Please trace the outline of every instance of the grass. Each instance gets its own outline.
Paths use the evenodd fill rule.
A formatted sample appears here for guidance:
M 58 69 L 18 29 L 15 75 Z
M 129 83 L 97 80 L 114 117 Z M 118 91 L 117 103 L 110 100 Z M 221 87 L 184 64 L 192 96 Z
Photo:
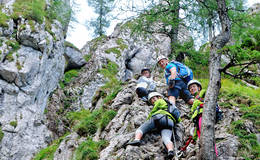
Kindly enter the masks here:
M 87 63 L 91 58 L 93 56 L 91 54 L 87 54 L 83 56 L 83 57 Z
M 17 127 L 17 121 L 11 121 L 9 124 L 15 128 Z
M 104 86 L 101 87 L 102 92 L 103 92 L 106 97 L 102 97 L 104 98 L 103 104 L 104 102 L 104 105 L 109 105 L 116 96 L 122 89 L 122 82 L 117 79 L 116 76 L 118 72 L 118 65 L 116 63 L 109 61 L 107 65 L 105 66 L 103 66 L 103 68 L 99 70 L 100 73 L 104 75 L 104 77 L 109 79 Z
M 73 160 L 97 160 L 99 158 L 99 154 L 100 150 L 106 146 L 107 144 L 107 142 L 103 140 L 102 140 L 98 142 L 93 141 L 91 138 L 88 138 L 86 141 L 82 142 L 79 146 L 75 151 Z
M 40 23 L 43 23 L 45 15 L 46 15 L 45 8 L 46 4 L 45 1 L 39 0 L 16 0 L 14 4 L 13 5 L 13 12 L 11 16 L 14 19 L 18 19 L 20 15 L 21 16 L 27 19 L 34 20 Z
M 64 45 L 67 47 L 73 48 L 74 49 L 80 52 L 81 52 L 75 45 L 67 41 L 65 41 Z
M 39 152 L 38 152 L 33 160 L 53 160 L 54 156 L 54 154 L 59 146 L 60 144 L 68 134 L 65 134 L 65 135 L 56 140 L 51 144 L 53 145 L 47 146 L 49 147 L 43 149 Z
M 241 120 L 240 120 L 232 122 L 231 127 L 231 133 L 239 137 L 239 142 L 241 143 L 241 147 L 239 149 L 239 156 L 243 156 L 245 159 L 250 160 L 256 159 L 260 157 L 260 146 L 258 142 L 257 143 L 257 138 L 255 134 L 251 133 L 249 133 L 246 131 L 245 122 L 243 119 Z
M 0 128 L 0 144 L 4 136 L 4 134 L 1 127 Z
M 117 58 L 121 56 L 121 51 L 117 48 L 119 47 L 112 47 L 114 48 L 110 48 L 106 50 L 105 49 L 105 53 L 110 54 L 111 52 L 116 54 L 117 56 Z
M 260 89 L 255 89 L 248 87 L 244 85 L 238 80 L 234 81 L 229 79 L 223 79 L 221 85 L 219 97 L 224 102 L 219 104 L 221 107 L 225 107 L 230 108 L 234 106 L 239 108 L 239 111 L 243 114 L 240 120 L 232 122 L 232 123 L 229 129 L 230 133 L 237 136 L 239 139 L 240 144 L 241 142 L 241 147 L 239 147 L 238 156 L 241 156 L 248 160 L 260 158 L 260 146 L 257 141 L 256 134 L 254 133 L 247 132 L 245 124 L 245 120 L 251 120 L 253 123 L 255 128 L 259 131 L 260 129 Z M 206 88 L 208 84 L 208 79 L 199 79 L 202 84 L 203 88 Z
M 95 134 L 98 128 L 104 129 L 109 122 L 115 117 L 116 113 L 115 111 L 111 110 L 105 110 L 103 109 L 95 110 L 92 112 L 88 110 L 82 109 L 81 111 L 77 112 L 68 112 L 66 116 L 74 130 L 81 136 L 87 137 Z
M 78 77 L 79 73 L 79 71 L 75 69 L 71 69 L 73 70 L 70 70 L 66 72 L 65 71 L 64 78 L 63 80 L 59 82 L 60 87 L 62 88 L 66 87 L 64 86 L 67 85 L 72 81 L 76 78 L 74 77 Z
M 8 27 L 7 21 L 9 20 L 9 16 L 8 16 L 5 14 L 1 12 L 0 13 L 0 26 L 4 27 Z

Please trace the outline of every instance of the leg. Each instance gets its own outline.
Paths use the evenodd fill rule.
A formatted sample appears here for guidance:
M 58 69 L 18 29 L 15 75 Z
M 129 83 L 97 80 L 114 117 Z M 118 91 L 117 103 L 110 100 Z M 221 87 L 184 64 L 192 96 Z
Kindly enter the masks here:
M 153 119 L 152 118 L 150 119 L 143 124 L 136 130 L 135 135 L 135 140 L 131 142 L 128 142 L 127 145 L 139 146 L 141 143 L 141 139 L 144 134 L 150 131 L 155 128 L 155 124 Z
M 187 88 L 187 85 L 183 82 L 181 86 L 182 86 L 181 92 L 180 93 L 180 97 L 187 103 L 191 105 L 193 104 L 194 98 L 193 97 Z
M 199 119 L 199 123 L 198 121 L 199 125 L 199 130 L 197 130 L 198 137 L 200 138 L 201 130 L 202 118 L 202 114 Z M 218 152 L 216 147 L 216 143 L 214 147 L 215 147 L 215 151 L 217 158 L 218 156 Z
M 169 96 L 168 98 L 171 103 L 175 105 L 176 103 L 176 98 L 173 96 Z
M 168 98 L 171 103 L 175 105 L 176 104 L 176 100 L 178 97 L 180 93 L 180 90 L 179 89 L 174 87 L 175 88 L 170 88 L 168 91 Z
M 161 129 L 161 134 L 164 145 L 165 144 L 168 151 L 172 150 L 173 152 L 173 144 L 171 140 L 172 132 L 172 130 L 168 129 L 163 129 L 162 131 Z

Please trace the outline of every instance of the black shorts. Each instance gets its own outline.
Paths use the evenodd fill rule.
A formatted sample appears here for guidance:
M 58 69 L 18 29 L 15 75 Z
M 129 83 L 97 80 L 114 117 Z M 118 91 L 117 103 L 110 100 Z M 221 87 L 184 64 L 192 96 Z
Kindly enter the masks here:
M 179 96 L 186 102 L 187 102 L 191 99 L 193 98 L 193 97 L 187 88 L 187 85 L 181 80 L 176 80 L 175 82 L 175 86 L 172 88 L 168 89 L 168 96 L 173 96 L 177 99 Z

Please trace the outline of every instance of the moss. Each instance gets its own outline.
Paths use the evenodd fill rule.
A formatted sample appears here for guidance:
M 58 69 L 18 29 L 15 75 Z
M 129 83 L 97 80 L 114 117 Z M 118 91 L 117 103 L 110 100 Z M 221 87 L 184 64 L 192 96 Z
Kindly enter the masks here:
M 10 17 L 5 14 L 1 12 L 0 13 L 0 26 L 3 27 L 8 27 L 7 21 L 8 21 L 9 18 Z
M 14 61 L 13 52 L 9 52 L 6 56 L 5 58 L 10 62 Z
M 102 68 L 102 69 L 98 71 L 105 76 L 104 77 L 108 78 L 109 80 L 105 85 L 101 87 L 101 91 L 102 89 L 106 96 L 105 98 L 104 96 L 104 101 L 102 102 L 106 105 L 109 105 L 119 92 L 121 91 L 122 87 L 122 82 L 119 81 L 116 77 L 116 76 L 118 72 L 118 65 L 116 63 L 112 62 L 108 62 L 108 64 Z
M 0 128 L 0 144 L 4 136 L 4 134 L 1 127 Z
M 17 120 L 15 121 L 11 121 L 9 124 L 15 128 L 17 127 Z
M 21 70 L 22 68 L 22 66 L 18 60 L 16 62 L 16 66 L 18 70 Z
M 129 47 L 125 44 L 124 43 L 122 38 L 118 38 L 116 41 L 117 45 L 119 45 L 119 47 L 121 50 L 122 52 L 123 50 L 128 48 Z
M 43 23 L 44 18 L 46 15 L 45 9 L 46 5 L 45 1 L 39 0 L 16 0 L 14 4 L 13 5 L 13 9 L 12 18 L 17 19 L 21 16 L 27 19 L 34 20 L 40 23 Z
M 87 62 L 91 59 L 92 55 L 90 54 L 86 54 L 86 56 L 85 54 L 83 58 L 85 59 L 86 63 Z
M 19 41 L 18 43 L 16 40 L 15 40 L 9 40 L 5 42 L 7 46 L 9 46 L 14 50 L 12 51 L 16 51 L 21 48 L 20 47 Z
M 106 50 L 105 49 L 105 53 L 110 54 L 112 52 L 116 54 L 117 56 L 117 58 L 121 56 L 121 51 L 117 48 L 119 47 L 112 47 L 114 48 L 110 48 Z
M 242 156 L 246 159 L 257 159 L 260 155 L 260 145 L 258 144 L 256 135 L 251 133 L 248 133 L 245 126 L 245 121 L 243 120 L 240 120 L 232 122 L 231 127 L 231 133 L 239 137 L 239 142 L 241 143 L 241 147 L 239 149 L 238 155 L 241 156 Z
M 45 148 L 38 152 L 34 158 L 32 159 L 35 160 L 53 160 L 54 156 L 54 154 L 59 146 L 60 144 L 68 134 L 65 134 L 65 135 L 54 141 L 51 145 L 46 148 Z
M 109 122 L 113 119 L 116 114 L 116 112 L 112 110 L 105 110 L 103 109 L 95 110 L 92 112 L 88 110 L 82 109 L 81 111 L 77 112 L 70 112 L 66 114 L 67 119 L 70 121 L 71 126 L 73 126 L 73 130 L 75 130 L 79 135 L 87 137 L 89 136 L 93 136 L 96 132 L 98 128 L 104 129 Z
M 74 80 L 74 78 L 78 76 L 79 72 L 80 71 L 74 69 L 72 70 L 67 71 L 64 75 L 64 80 L 63 81 L 65 85 L 68 84 L 73 80 Z
M 35 25 L 34 21 L 30 20 L 29 19 L 28 23 L 30 26 L 32 32 L 36 32 Z
M 65 41 L 64 45 L 66 46 L 64 47 L 69 47 L 74 49 L 80 52 L 81 52 L 75 45 L 67 41 Z
M 73 160 L 81 160 L 85 159 L 90 160 L 97 160 L 99 157 L 99 153 L 103 147 L 104 148 L 108 143 L 106 141 L 102 140 L 98 142 L 93 141 L 91 138 L 88 138 L 86 141 L 82 142 L 76 150 L 75 152 L 75 156 L 74 156 Z

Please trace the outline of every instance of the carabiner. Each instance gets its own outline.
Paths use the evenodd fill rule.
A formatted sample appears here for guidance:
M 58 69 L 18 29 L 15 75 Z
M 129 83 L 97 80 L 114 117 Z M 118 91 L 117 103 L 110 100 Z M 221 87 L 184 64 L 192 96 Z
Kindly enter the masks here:
M 178 158 L 182 156 L 183 155 L 183 151 L 179 150 L 177 153 L 177 156 Z

